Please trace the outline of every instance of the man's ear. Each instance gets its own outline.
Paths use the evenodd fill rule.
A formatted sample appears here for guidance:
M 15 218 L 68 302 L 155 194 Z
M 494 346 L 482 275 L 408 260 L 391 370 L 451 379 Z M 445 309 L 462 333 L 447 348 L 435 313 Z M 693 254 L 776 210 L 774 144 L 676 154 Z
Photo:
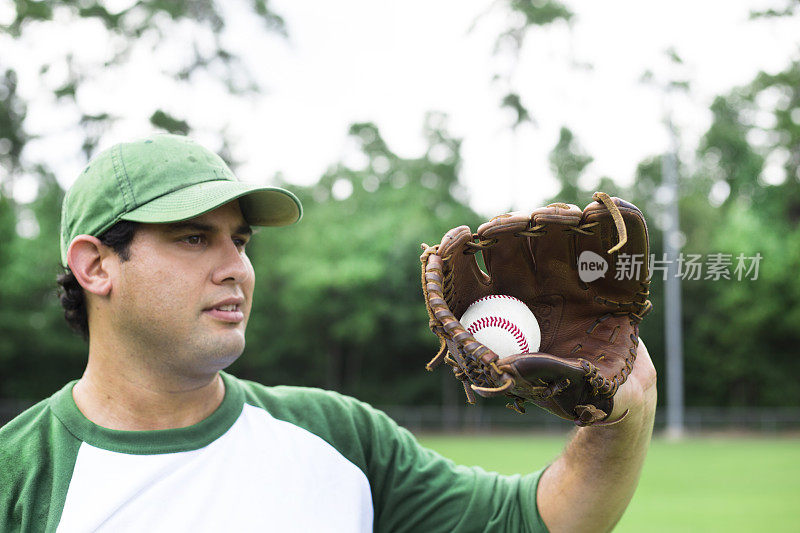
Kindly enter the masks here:
M 111 278 L 106 260 L 114 253 L 97 238 L 89 235 L 78 235 L 71 243 L 67 252 L 67 262 L 70 269 L 83 289 L 98 296 L 106 296 L 110 293 L 112 286 Z

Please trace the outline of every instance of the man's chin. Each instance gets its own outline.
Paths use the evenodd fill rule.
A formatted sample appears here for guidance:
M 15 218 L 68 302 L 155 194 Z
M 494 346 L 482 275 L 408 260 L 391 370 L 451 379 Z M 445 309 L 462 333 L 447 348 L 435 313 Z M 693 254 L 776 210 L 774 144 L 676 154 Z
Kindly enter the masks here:
M 204 350 L 205 354 L 206 365 L 210 366 L 216 371 L 226 368 L 238 359 L 244 351 L 245 343 L 244 335 L 234 335 L 233 332 L 228 332 L 224 339 L 218 337 L 211 340 Z

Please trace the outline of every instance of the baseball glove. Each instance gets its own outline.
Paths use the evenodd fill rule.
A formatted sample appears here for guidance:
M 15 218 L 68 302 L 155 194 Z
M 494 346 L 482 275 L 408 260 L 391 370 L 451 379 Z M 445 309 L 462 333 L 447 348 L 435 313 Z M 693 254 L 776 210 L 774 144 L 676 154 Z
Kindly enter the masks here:
M 480 226 L 474 235 L 466 225 L 448 231 L 438 246 L 422 245 L 422 285 L 432 331 L 443 341 L 438 354 L 426 365 L 429 371 L 445 361 L 463 383 L 469 404 L 475 402 L 474 392 L 485 397 L 504 395 L 512 400 L 508 406 L 524 414 L 524 402 L 529 401 L 580 426 L 609 423 L 615 393 L 633 369 L 638 343 L 638 324 L 650 310 L 648 262 L 649 246 L 646 224 L 640 209 L 625 201 L 598 191 L 584 211 L 571 204 L 556 203 L 535 210 L 530 216 L 512 213 L 501 215 Z M 535 315 L 541 330 L 541 344 L 538 353 L 522 353 L 501 358 L 474 338 L 458 320 L 473 301 L 494 294 L 510 295 L 524 302 Z M 587 275 L 579 267 L 579 261 L 618 267 L 615 273 L 608 266 L 601 277 Z M 474 254 L 482 253 L 487 273 L 481 270 Z

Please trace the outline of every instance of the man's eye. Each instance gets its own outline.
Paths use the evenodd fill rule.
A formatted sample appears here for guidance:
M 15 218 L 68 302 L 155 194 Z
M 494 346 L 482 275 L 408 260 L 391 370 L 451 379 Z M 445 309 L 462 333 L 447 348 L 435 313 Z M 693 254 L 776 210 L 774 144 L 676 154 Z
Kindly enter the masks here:
M 235 245 L 237 248 L 244 249 L 248 243 L 248 239 L 234 238 L 233 241 Z
M 185 237 L 184 238 L 183 236 L 182 241 L 186 243 L 194 246 L 202 244 L 204 241 L 204 239 L 202 235 L 190 235 Z

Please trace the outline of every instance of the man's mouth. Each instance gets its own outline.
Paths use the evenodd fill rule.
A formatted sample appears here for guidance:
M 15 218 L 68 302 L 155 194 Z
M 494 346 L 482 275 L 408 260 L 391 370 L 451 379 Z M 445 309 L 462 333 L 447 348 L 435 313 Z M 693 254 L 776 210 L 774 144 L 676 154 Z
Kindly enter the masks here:
M 244 313 L 241 311 L 240 304 L 236 303 L 220 303 L 204 310 L 203 313 L 208 315 L 213 318 L 220 321 L 230 323 L 238 323 L 244 321 Z

